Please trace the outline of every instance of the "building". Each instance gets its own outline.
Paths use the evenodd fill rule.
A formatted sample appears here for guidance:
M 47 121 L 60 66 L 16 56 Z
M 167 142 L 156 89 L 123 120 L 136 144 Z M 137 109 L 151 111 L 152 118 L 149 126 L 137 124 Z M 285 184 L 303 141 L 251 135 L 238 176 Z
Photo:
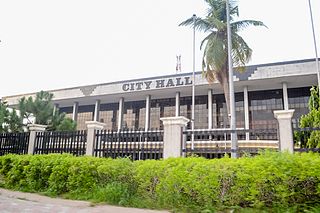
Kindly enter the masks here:
M 137 129 L 151 129 L 162 128 L 161 117 L 178 116 L 184 116 L 191 119 L 192 91 L 192 72 L 170 75 L 100 84 L 48 91 L 54 94 L 54 104 L 69 117 L 77 121 L 79 129 L 85 129 L 85 121 L 95 120 L 105 123 L 107 129 L 118 130 L 122 128 Z M 277 128 L 277 122 L 273 114 L 273 110 L 290 109 L 295 109 L 293 121 L 295 125 L 300 116 L 308 112 L 308 99 L 311 86 L 317 85 L 317 79 L 315 63 L 314 59 L 255 65 L 246 67 L 246 72 L 242 73 L 235 72 L 234 78 L 237 124 L 237 128 L 254 129 L 264 129 Z M 225 101 L 220 84 L 216 83 L 209 85 L 206 80 L 202 78 L 201 72 L 197 72 L 195 80 L 196 87 L 195 124 L 195 129 L 204 129 L 227 128 L 229 124 Z M 22 96 L 32 96 L 36 94 L 25 94 L 21 95 L 2 97 L 11 107 L 15 107 Z

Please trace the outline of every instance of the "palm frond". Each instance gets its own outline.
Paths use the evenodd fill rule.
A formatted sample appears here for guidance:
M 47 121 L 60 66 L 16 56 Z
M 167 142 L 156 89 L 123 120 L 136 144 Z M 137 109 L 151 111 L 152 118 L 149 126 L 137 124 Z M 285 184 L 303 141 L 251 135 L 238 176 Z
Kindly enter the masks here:
M 260 26 L 264 27 L 268 28 L 267 27 L 264 23 L 260 21 L 250 20 L 240 20 L 242 21 L 238 21 L 231 23 L 231 28 L 233 32 L 238 32 L 250 26 Z
M 246 63 L 247 63 L 250 61 L 252 54 L 252 50 L 240 35 L 234 33 L 232 39 L 232 47 L 233 45 L 232 53 L 232 57 L 234 66 L 239 67 L 244 67 Z

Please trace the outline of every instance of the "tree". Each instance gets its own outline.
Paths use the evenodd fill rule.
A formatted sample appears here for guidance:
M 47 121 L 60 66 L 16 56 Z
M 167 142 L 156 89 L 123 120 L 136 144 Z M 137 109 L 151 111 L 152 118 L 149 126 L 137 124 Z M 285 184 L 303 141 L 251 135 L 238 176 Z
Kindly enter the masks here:
M 19 132 L 23 131 L 22 119 L 17 113 L 15 109 L 13 109 L 9 110 L 7 103 L 3 102 L 0 102 L 0 133 L 15 132 Z
M 53 94 L 43 91 L 41 91 L 36 94 L 35 100 L 31 97 L 27 98 L 24 97 L 20 99 L 18 107 L 20 111 L 22 117 L 27 120 L 28 123 L 32 123 L 32 118 L 35 118 L 35 123 L 43 125 L 48 125 L 47 130 L 53 131 L 57 130 L 59 126 L 63 123 L 68 123 L 71 125 L 62 125 L 67 128 L 63 130 L 70 131 L 75 130 L 76 123 L 71 120 L 71 121 L 66 118 L 64 113 L 60 113 L 58 109 L 54 111 L 54 107 L 52 102 Z M 58 129 L 62 131 L 61 127 Z
M 310 90 L 310 96 L 308 104 L 309 108 L 309 113 L 301 116 L 300 121 L 299 127 L 302 128 L 319 128 L 320 126 L 320 114 L 319 99 L 319 95 L 317 87 L 312 87 Z M 294 135 L 296 143 L 297 142 L 299 142 L 300 147 L 303 148 L 320 148 L 320 132 L 319 130 L 311 131 L 295 131 Z
M 228 115 L 230 112 L 230 103 L 228 65 L 227 25 L 226 6 L 226 0 L 204 0 L 208 3 L 209 7 L 206 17 L 204 18 L 197 17 L 194 23 L 192 17 L 181 23 L 179 26 L 193 26 L 198 30 L 208 34 L 201 43 L 200 48 L 201 50 L 205 44 L 202 62 L 202 68 L 204 77 L 211 83 L 217 80 L 222 86 L 227 105 Z M 262 21 L 248 20 L 234 21 L 239 15 L 238 7 L 234 1 L 231 1 L 230 6 L 230 18 L 232 45 L 232 55 L 233 65 L 236 66 L 238 71 L 244 71 L 245 64 L 251 59 L 252 51 L 248 45 L 238 33 L 249 26 L 265 26 Z
M 76 124 L 73 120 L 69 118 L 64 118 L 66 119 L 63 119 L 61 123 L 57 126 L 57 130 L 60 131 L 64 131 L 68 130 L 69 131 L 74 130 L 72 131 L 76 130 Z

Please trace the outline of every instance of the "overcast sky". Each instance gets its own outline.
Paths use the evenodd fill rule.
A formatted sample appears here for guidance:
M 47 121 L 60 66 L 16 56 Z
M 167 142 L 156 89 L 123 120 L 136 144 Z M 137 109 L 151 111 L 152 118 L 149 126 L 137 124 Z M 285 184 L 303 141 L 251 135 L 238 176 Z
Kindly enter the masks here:
M 195 14 L 204 17 L 207 6 L 203 0 L 124 0 L 120 1 L 100 0 L 0 0 L 0 71 L 1 75 L 0 90 L 0 97 L 18 94 L 70 87 L 171 74 L 175 74 L 176 54 L 182 54 L 182 72 L 192 72 L 192 29 L 187 27 L 178 27 L 179 23 Z M 239 0 L 240 18 L 262 20 L 269 28 L 249 28 L 241 33 L 253 50 L 252 64 L 268 63 L 310 58 L 314 58 L 314 51 L 308 6 L 308 0 Z M 311 0 L 313 4 L 317 38 L 320 38 L 320 3 L 316 0 Z M 196 33 L 196 69 L 201 71 L 201 59 L 202 55 L 199 46 L 204 34 Z M 320 46 L 320 39 L 317 40 Z

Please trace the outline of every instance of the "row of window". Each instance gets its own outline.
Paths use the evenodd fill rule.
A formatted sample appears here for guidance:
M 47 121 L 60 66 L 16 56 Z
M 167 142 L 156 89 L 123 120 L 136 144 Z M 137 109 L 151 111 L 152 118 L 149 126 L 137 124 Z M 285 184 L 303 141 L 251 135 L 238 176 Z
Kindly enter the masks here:
M 249 92 L 249 121 L 251 129 L 262 129 L 277 128 L 277 122 L 274 117 L 273 111 L 283 109 L 283 101 L 282 90 L 269 90 L 267 91 L 259 91 Z M 123 121 L 122 128 L 137 129 L 144 129 L 146 122 L 146 101 L 141 101 L 125 102 L 124 106 Z M 150 105 L 150 128 L 155 129 L 162 129 L 161 117 L 170 117 L 175 116 L 175 98 L 169 98 L 165 99 L 152 99 Z M 289 106 L 290 109 L 295 109 L 294 120 L 297 120 L 303 114 L 308 113 L 308 99 L 311 88 L 297 88 L 288 90 Z M 212 112 L 212 128 L 229 128 L 229 120 L 225 100 L 223 94 L 213 95 Z M 113 103 L 111 104 L 101 104 L 99 114 L 100 122 L 106 123 L 106 129 L 113 130 L 118 129 L 119 111 L 119 103 Z M 208 96 L 197 96 L 195 102 L 195 129 L 204 129 L 208 128 Z M 77 129 L 85 129 L 85 122 L 93 120 L 94 108 L 94 105 L 87 106 L 78 106 Z M 235 97 L 236 105 L 236 126 L 240 128 L 245 128 L 244 111 L 244 98 L 243 93 L 236 93 Z M 191 119 L 192 97 L 180 97 L 180 115 Z M 60 112 L 65 112 L 70 118 L 72 114 L 72 107 L 60 108 Z

